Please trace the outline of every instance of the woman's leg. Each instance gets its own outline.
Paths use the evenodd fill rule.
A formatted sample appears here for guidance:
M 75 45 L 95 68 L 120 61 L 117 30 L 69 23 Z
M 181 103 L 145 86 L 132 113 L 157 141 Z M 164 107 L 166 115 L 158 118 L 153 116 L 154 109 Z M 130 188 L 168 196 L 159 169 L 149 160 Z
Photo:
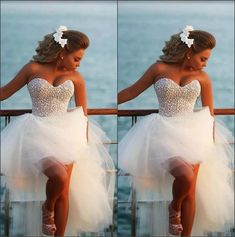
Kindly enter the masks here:
M 67 222 L 69 205 L 69 187 L 71 174 L 72 172 L 73 164 L 66 166 L 67 173 L 67 177 L 65 187 L 63 191 L 57 199 L 55 205 L 55 222 L 57 229 L 55 235 L 56 236 L 64 236 L 64 234 Z
M 190 191 L 185 197 L 182 203 L 181 208 L 181 220 L 183 227 L 183 231 L 181 235 L 186 237 L 191 236 L 192 229 L 194 220 L 195 212 L 195 196 L 196 182 L 199 169 L 200 165 L 198 164 L 199 165 L 194 165 L 194 177 L 192 187 Z
M 181 205 L 184 199 L 190 191 L 192 188 L 194 180 L 194 176 L 193 167 L 185 162 L 179 157 L 175 157 L 173 158 L 172 158 L 169 164 L 170 172 L 173 176 L 175 178 L 172 189 L 173 199 L 171 205 L 174 210 L 178 212 L 181 211 Z
M 63 191 L 65 189 L 68 176 L 66 169 L 66 167 L 62 164 L 58 162 L 52 157 L 49 157 L 44 159 L 43 163 L 42 163 L 44 168 L 43 169 L 44 174 L 48 177 L 48 180 L 46 186 L 46 202 L 45 200 L 44 207 L 49 211 L 54 211 L 56 201 Z

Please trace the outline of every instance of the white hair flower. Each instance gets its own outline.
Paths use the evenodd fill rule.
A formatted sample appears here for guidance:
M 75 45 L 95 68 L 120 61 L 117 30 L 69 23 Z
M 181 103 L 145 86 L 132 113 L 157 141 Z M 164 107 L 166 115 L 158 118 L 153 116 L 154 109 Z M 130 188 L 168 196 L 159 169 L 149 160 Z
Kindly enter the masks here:
M 192 31 L 195 29 L 191 26 L 188 26 L 188 24 L 180 35 L 181 41 L 185 43 L 190 48 L 193 43 L 194 43 L 194 39 L 190 39 L 188 38 L 191 30 Z
M 189 26 L 187 25 L 184 30 L 188 32 L 191 31 L 195 30 L 194 29 L 193 26 Z
M 57 30 L 61 32 L 62 31 L 67 31 L 69 29 L 65 26 L 60 26 Z
M 64 47 L 67 43 L 67 39 L 62 39 L 63 33 L 63 31 L 67 31 L 68 30 L 66 26 L 60 26 L 53 35 L 55 42 L 56 42 L 60 44 L 63 49 Z

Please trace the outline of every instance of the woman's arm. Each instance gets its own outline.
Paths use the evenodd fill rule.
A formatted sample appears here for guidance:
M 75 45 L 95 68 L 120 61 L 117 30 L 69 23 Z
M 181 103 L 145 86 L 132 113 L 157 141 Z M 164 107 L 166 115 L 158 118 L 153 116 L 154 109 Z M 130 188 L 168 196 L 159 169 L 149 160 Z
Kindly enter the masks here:
M 201 86 L 201 96 L 202 106 L 208 106 L 210 110 L 211 115 L 214 116 L 214 112 L 213 97 L 213 90 L 211 81 L 207 73 L 204 72 L 202 75 L 200 82 Z M 213 124 L 213 139 L 215 142 L 215 121 Z
M 76 106 L 82 106 L 84 113 L 85 116 L 87 116 L 87 103 L 86 88 L 85 81 L 81 74 L 77 72 L 76 71 L 76 75 L 74 80 L 73 81 L 75 88 L 74 94 L 75 96 L 75 102 Z
M 208 106 L 210 110 L 211 115 L 214 116 L 214 112 L 213 97 L 213 90 L 211 81 L 207 73 L 203 72 L 200 78 L 201 90 L 201 98 L 202 106 Z
M 74 94 L 75 96 L 75 102 L 76 106 L 82 106 L 83 110 L 85 116 L 87 116 L 87 103 L 86 88 L 85 81 L 83 77 L 80 73 L 76 72 L 75 79 L 73 81 L 75 88 Z M 88 136 L 89 124 L 87 119 L 86 135 L 87 141 L 88 143 Z
M 141 78 L 128 88 L 124 89 L 118 93 L 118 104 L 120 104 L 133 99 L 135 98 L 145 90 L 152 85 L 156 77 L 159 72 L 159 68 L 158 64 L 155 63 L 150 66 Z
M 6 99 L 13 95 L 13 94 L 19 90 L 26 84 L 27 84 L 29 76 L 30 76 L 32 71 L 32 67 L 31 63 L 29 63 L 25 65 L 17 74 L 9 83 L 4 86 L 0 88 L 0 99 L 1 101 Z

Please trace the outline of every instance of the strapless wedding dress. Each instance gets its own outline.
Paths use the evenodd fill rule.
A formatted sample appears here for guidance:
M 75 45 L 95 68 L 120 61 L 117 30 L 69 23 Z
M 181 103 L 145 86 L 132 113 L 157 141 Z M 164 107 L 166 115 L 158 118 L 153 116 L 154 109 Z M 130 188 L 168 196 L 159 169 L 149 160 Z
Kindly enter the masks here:
M 25 114 L 14 119 L 1 133 L 1 158 L 2 172 L 5 176 L 7 186 L 10 190 L 10 201 L 32 201 L 45 200 L 45 190 L 47 178 L 41 171 L 47 168 L 42 160 L 49 157 L 63 164 L 73 164 L 73 169 L 71 177 L 69 196 L 70 202 L 68 223 L 65 234 L 70 236 L 75 235 L 79 232 L 92 232 L 101 231 L 112 223 L 112 209 L 115 181 L 115 168 L 112 159 L 103 143 L 109 141 L 104 132 L 95 124 L 89 121 L 84 115 L 82 107 L 78 107 L 72 110 L 68 111 L 68 104 L 74 92 L 74 86 L 72 81 L 68 80 L 57 86 L 50 85 L 46 80 L 39 78 L 35 78 L 29 82 L 27 86 L 32 100 L 32 114 Z M 24 236 L 41 236 L 41 221 L 40 214 L 41 208 L 37 208 L 39 213 L 31 213 L 25 228 Z M 88 143 L 87 140 L 87 125 L 88 127 Z
M 119 167 L 126 172 L 130 173 L 135 187 L 138 193 L 138 200 L 161 201 L 166 200 L 170 201 L 173 198 L 171 193 L 173 178 L 169 172 L 169 163 L 171 158 L 177 157 L 189 164 L 201 164 L 199 171 L 196 190 L 197 207 L 195 220 L 193 231 L 194 236 L 202 236 L 205 231 L 223 231 L 233 225 L 234 207 L 233 174 L 233 149 L 229 143 L 233 141 L 233 137 L 227 128 L 219 122 L 215 121 L 215 142 L 213 139 L 213 127 L 214 119 L 210 114 L 209 107 L 204 107 L 200 110 L 194 111 L 194 107 L 201 90 L 200 84 L 198 80 L 194 80 L 184 86 L 180 86 L 172 80 L 167 78 L 160 78 L 154 85 L 155 90 L 159 101 L 159 113 L 146 116 L 136 123 L 127 133 L 120 142 L 118 147 L 119 155 Z M 166 217 L 165 223 L 167 228 L 168 221 Z M 160 212 L 154 215 L 162 215 Z M 159 220 L 165 217 L 159 216 Z M 155 223 L 157 229 L 158 223 Z

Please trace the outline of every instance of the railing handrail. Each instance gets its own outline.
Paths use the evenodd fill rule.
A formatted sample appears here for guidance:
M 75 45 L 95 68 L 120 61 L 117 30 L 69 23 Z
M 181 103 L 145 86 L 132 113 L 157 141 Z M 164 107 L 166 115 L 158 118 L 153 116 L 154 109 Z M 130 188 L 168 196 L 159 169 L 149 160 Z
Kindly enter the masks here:
M 88 115 L 115 115 L 117 114 L 119 116 L 142 116 L 147 115 L 153 113 L 157 113 L 160 111 L 157 109 L 120 109 L 122 110 L 115 108 L 88 108 L 87 111 L 88 111 Z M 0 110 L 0 116 L 16 116 L 21 115 L 25 113 L 30 113 L 33 111 L 30 109 L 2 109 L 4 110 Z M 235 115 L 235 108 L 215 108 L 214 110 L 214 114 L 217 115 Z
M 117 109 L 115 108 L 89 108 L 88 110 L 87 108 L 88 115 L 116 115 L 117 113 Z M 32 109 L 1 109 L 0 112 L 0 116 L 16 116 L 21 115 L 27 113 L 31 113 L 32 111 Z
M 116 108 L 92 108 L 88 109 L 88 115 L 117 115 L 120 117 L 132 117 L 134 123 L 135 121 L 136 123 L 135 118 L 138 116 L 142 116 L 147 115 L 153 113 L 157 113 L 160 111 L 157 109 L 125 109 L 119 110 Z M 135 190 L 134 189 L 132 193 L 131 206 L 132 219 L 131 222 L 131 230 L 132 236 L 136 236 L 136 213 L 137 203 L 136 199 Z M 10 116 L 16 116 L 21 115 L 26 113 L 30 113 L 33 111 L 30 109 L 3 109 L 5 110 L 0 110 L 0 117 L 5 116 L 7 120 Z M 214 114 L 217 115 L 235 115 L 235 108 L 215 108 L 214 110 Z M 129 174 L 125 173 L 120 174 L 120 172 L 117 173 L 117 170 L 114 171 L 120 176 L 129 176 Z M 128 203 L 131 201 L 125 201 L 121 202 L 116 200 L 116 202 L 121 203 Z M 9 226 L 9 223 L 5 224 Z M 7 209 L 8 209 L 9 212 L 9 206 Z
M 122 117 L 129 116 L 144 116 L 153 113 L 157 113 L 160 111 L 157 109 L 121 109 L 120 111 L 120 109 L 116 112 L 118 112 L 118 116 L 124 116 Z M 235 108 L 215 108 L 214 111 L 214 115 L 235 115 Z M 197 111 L 198 109 L 196 109 L 194 110 Z M 200 109 L 199 107 L 199 111 Z

